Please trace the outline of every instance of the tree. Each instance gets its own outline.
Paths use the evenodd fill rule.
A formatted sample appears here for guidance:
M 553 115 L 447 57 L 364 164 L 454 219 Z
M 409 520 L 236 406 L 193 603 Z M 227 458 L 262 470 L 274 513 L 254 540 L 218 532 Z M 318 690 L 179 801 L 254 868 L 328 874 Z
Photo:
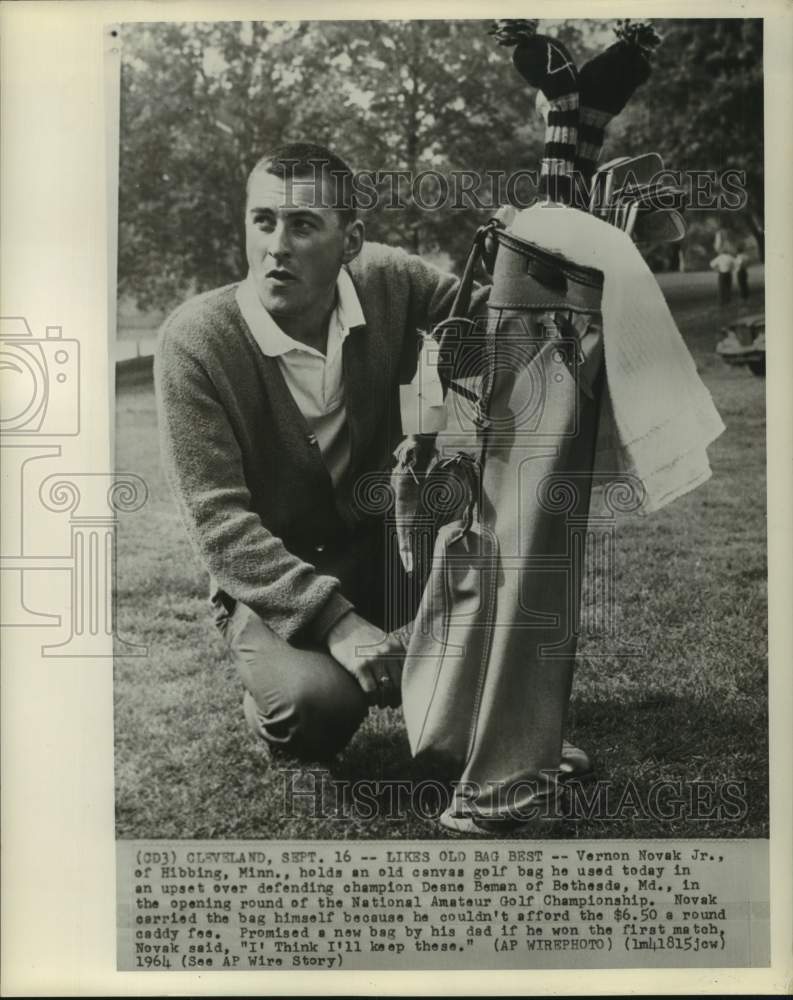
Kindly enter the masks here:
M 289 106 L 264 96 L 277 91 L 276 66 L 249 53 L 264 50 L 276 28 L 265 24 L 188 25 L 160 23 L 125 26 L 122 70 L 119 208 L 119 291 L 134 296 L 142 307 L 171 305 L 191 287 L 198 290 L 219 285 L 240 274 L 244 266 L 242 230 L 246 160 L 243 150 L 254 151 L 265 133 L 276 137 L 287 127 Z M 238 103 L 256 107 L 255 114 L 233 115 Z
M 535 116 L 524 83 L 513 71 L 507 53 L 498 50 L 485 31 L 488 22 L 414 21 L 406 22 L 363 22 L 330 26 L 312 25 L 312 32 L 322 34 L 315 51 L 331 52 L 339 75 L 332 89 L 347 95 L 329 138 L 348 148 L 350 157 L 370 172 L 400 172 L 404 175 L 398 189 L 393 174 L 385 179 L 378 208 L 368 214 L 367 227 L 372 236 L 405 245 L 417 253 L 443 249 L 459 261 L 464 255 L 475 227 L 499 205 L 486 172 L 537 165 L 538 138 L 524 127 Z M 348 108 L 355 104 L 355 134 L 351 134 Z
M 713 170 L 722 176 L 726 170 L 743 171 L 748 202 L 741 215 L 763 249 L 764 214 L 763 143 L 763 23 L 761 19 L 735 19 L 714 20 L 692 19 L 656 22 L 664 40 L 656 53 L 652 78 L 637 94 L 637 101 L 626 110 L 622 124 L 624 148 L 632 153 L 654 148 L 661 153 L 668 167 L 686 172 Z
M 259 156 L 284 141 L 308 138 L 336 149 L 356 170 L 382 175 L 377 203 L 364 212 L 368 236 L 426 254 L 446 252 L 456 267 L 464 260 L 475 227 L 489 217 L 507 192 L 494 179 L 539 167 L 544 130 L 534 110 L 533 96 L 512 66 L 510 50 L 499 48 L 487 34 L 488 21 L 247 22 L 126 24 L 123 29 L 119 230 L 119 290 L 145 307 L 169 308 L 188 294 L 239 279 L 245 272 L 244 229 L 245 178 Z M 666 39 L 657 54 L 654 76 L 609 130 L 604 155 L 659 149 L 670 166 L 678 169 L 729 166 L 746 171 L 754 229 L 762 228 L 762 39 L 759 21 L 659 21 Z M 605 21 L 544 21 L 541 30 L 559 36 L 580 64 L 613 39 Z M 534 189 L 526 182 L 516 193 L 527 199 Z M 394 171 L 408 175 L 397 188 Z
M 459 261 L 476 224 L 498 207 L 486 192 L 465 197 L 461 208 L 452 207 L 439 188 L 450 172 L 504 169 L 537 164 L 537 141 L 520 126 L 533 115 L 522 82 L 485 32 L 486 22 L 365 22 L 250 23 L 126 25 L 124 29 L 120 198 L 119 288 L 145 306 L 170 304 L 191 287 L 199 290 L 238 278 L 244 271 L 244 179 L 258 157 L 281 141 L 308 137 L 336 148 L 360 170 L 392 174 L 383 178 L 378 205 L 366 215 L 369 235 L 422 252 L 444 249 Z M 409 174 L 397 190 L 393 171 Z M 410 182 L 425 173 L 418 188 Z

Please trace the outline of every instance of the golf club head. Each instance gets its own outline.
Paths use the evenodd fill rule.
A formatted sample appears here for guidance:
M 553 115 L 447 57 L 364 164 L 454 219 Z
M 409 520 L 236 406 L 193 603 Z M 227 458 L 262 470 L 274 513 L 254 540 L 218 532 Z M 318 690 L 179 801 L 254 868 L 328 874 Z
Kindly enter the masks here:
M 680 210 L 683 206 L 685 199 L 685 192 L 682 187 L 656 182 L 646 184 L 628 185 L 614 191 L 613 197 L 637 202 L 641 209 Z
M 685 223 L 681 215 L 677 210 L 660 209 L 645 211 L 639 211 L 633 227 L 633 237 L 636 243 L 653 242 L 678 242 L 684 238 L 686 231 Z
M 633 157 L 622 158 L 622 162 L 616 164 L 612 169 L 613 176 L 612 191 L 616 192 L 627 187 L 649 185 L 665 167 L 660 154 L 652 152 Z
M 607 218 L 613 183 L 613 171 L 619 165 L 629 161 L 630 157 L 618 157 L 603 164 L 596 170 L 592 180 L 590 198 L 590 213 Z
M 592 184 L 590 202 L 590 212 L 608 218 L 610 203 L 621 191 L 650 186 L 653 180 L 663 169 L 663 160 L 658 153 L 647 153 L 632 157 L 617 157 L 600 166 L 595 173 Z

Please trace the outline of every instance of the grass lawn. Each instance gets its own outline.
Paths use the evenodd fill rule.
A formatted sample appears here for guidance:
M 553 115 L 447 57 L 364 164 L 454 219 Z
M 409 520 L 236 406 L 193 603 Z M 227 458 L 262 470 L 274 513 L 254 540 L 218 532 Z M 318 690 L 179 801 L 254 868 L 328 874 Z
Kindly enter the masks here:
M 613 802 L 633 785 L 641 796 L 658 781 L 696 782 L 707 799 L 709 783 L 730 780 L 745 783 L 747 808 L 741 819 L 651 819 L 626 809 L 619 819 L 568 816 L 550 834 L 569 838 L 631 837 L 767 836 L 766 563 L 764 381 L 741 369 L 729 369 L 712 353 L 723 316 L 701 299 L 675 305 L 678 322 L 728 429 L 710 450 L 714 476 L 705 486 L 646 519 L 626 518 L 619 526 L 617 596 L 620 633 L 643 646 L 646 655 L 628 660 L 606 655 L 595 641 L 581 643 L 568 738 L 591 752 Z M 350 809 L 334 815 L 344 783 L 364 779 L 387 781 L 427 778 L 411 760 L 400 712 L 374 710 L 347 750 L 331 767 L 275 767 L 243 725 L 241 684 L 208 615 L 205 577 L 193 557 L 160 471 L 152 385 L 147 379 L 121 381 L 117 397 L 117 469 L 143 475 L 150 488 L 150 500 L 140 512 L 120 516 L 118 560 L 118 622 L 121 636 L 148 646 L 148 657 L 115 659 L 117 827 L 119 837 L 202 838 L 438 838 L 446 836 L 424 812 L 366 821 Z M 300 796 L 287 809 L 288 789 L 295 781 L 302 790 L 312 781 L 326 804 L 317 810 L 311 800 Z M 751 304 L 754 311 L 763 308 L 759 295 Z

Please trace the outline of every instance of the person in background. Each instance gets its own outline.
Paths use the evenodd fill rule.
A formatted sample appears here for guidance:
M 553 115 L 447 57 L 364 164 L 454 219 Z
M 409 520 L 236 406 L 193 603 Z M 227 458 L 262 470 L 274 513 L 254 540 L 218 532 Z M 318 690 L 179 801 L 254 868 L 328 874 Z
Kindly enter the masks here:
M 733 273 L 735 276 L 740 296 L 743 301 L 747 301 L 749 296 L 748 279 L 748 268 L 747 270 L 748 257 L 743 247 L 736 255 L 734 259 Z
M 723 253 L 734 254 L 736 247 L 731 231 L 728 228 L 720 227 L 715 234 L 713 242 L 713 250 L 715 254 Z
M 710 261 L 710 268 L 717 272 L 719 302 L 720 306 L 724 306 L 730 303 L 732 287 L 732 277 L 735 264 L 735 257 L 730 253 L 723 251 Z

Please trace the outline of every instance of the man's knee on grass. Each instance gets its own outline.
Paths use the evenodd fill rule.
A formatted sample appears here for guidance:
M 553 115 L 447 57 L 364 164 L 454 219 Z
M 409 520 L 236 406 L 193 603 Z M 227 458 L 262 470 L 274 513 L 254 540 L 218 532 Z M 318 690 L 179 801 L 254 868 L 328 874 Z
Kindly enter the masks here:
M 291 689 L 275 713 L 264 713 L 250 692 L 246 691 L 244 702 L 244 713 L 250 730 L 267 744 L 271 752 L 292 756 L 304 761 L 323 761 L 331 759 L 345 748 L 367 714 L 367 706 L 361 697 L 359 704 L 349 706 L 346 711 L 340 711 L 338 706 L 324 704 L 319 693 L 304 686 Z

